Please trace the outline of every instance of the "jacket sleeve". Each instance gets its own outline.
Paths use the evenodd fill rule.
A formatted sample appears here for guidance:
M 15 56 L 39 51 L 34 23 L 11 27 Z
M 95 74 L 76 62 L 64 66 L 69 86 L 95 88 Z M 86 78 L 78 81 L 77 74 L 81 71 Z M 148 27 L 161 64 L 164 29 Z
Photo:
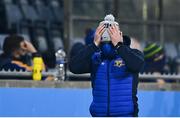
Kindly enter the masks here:
M 91 67 L 91 58 L 94 53 L 95 52 L 99 50 L 99 49 L 94 43 L 92 44 L 91 44 L 82 48 L 78 53 L 77 51 L 77 54 L 71 58 L 70 57 L 69 64 L 69 68 L 72 73 L 79 74 L 86 73 L 90 73 Z
M 144 56 L 142 52 L 136 49 L 132 49 L 129 47 L 125 45 L 123 45 L 117 49 L 117 53 L 122 57 L 126 64 L 129 70 L 133 72 L 140 72 L 141 70 L 144 66 Z

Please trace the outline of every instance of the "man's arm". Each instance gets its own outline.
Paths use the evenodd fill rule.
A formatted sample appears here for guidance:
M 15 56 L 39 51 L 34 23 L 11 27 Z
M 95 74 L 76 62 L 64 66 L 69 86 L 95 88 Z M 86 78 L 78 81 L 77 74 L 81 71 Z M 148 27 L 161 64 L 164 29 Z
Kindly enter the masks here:
M 122 33 L 119 29 L 118 26 L 114 25 L 111 27 L 110 27 L 108 31 L 110 35 L 112 42 L 112 43 L 115 47 L 117 51 L 118 54 L 122 57 L 126 64 L 126 65 L 130 71 L 135 72 L 140 72 L 140 71 L 144 64 L 144 57 L 142 53 L 138 50 L 134 49 L 132 49 L 126 45 L 123 44 L 123 37 Z
M 125 45 L 121 45 L 117 50 L 117 53 L 122 57 L 126 64 L 126 65 L 130 71 L 136 72 L 140 72 L 140 71 L 144 65 L 144 57 L 143 53 L 136 49 L 132 49 L 129 47 Z
M 76 74 L 89 73 L 91 69 L 91 58 L 94 53 L 95 52 L 99 50 L 99 49 L 94 43 L 92 44 L 91 44 L 87 46 L 86 46 L 78 52 L 75 56 L 70 59 L 69 63 L 69 67 L 70 71 Z
M 87 46 L 86 46 L 78 52 L 78 54 L 71 58 L 69 62 L 69 67 L 70 71 L 76 74 L 89 73 L 91 70 L 91 58 L 94 53 L 95 52 L 99 50 L 99 48 L 98 47 L 101 41 L 101 38 L 102 34 L 105 30 L 105 28 L 103 24 L 101 26 L 100 24 L 96 30 L 94 38 L 94 43 Z

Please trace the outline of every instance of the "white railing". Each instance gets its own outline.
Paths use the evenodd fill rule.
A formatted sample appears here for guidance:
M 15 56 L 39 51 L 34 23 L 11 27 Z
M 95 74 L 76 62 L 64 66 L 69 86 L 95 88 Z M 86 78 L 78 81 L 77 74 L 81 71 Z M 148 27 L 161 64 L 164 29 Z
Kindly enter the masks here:
M 165 79 L 169 79 L 180 80 L 180 74 L 161 74 L 157 75 L 159 74 L 144 73 L 143 74 L 139 74 L 139 78 L 142 79 L 159 79 L 157 78 Z M 82 77 L 86 78 L 90 77 L 90 74 L 74 74 L 70 72 L 69 72 L 66 74 L 70 76 L 68 77 L 81 77 L 84 78 Z
M 0 72 L 0 76 L 9 77 L 31 77 L 32 76 L 32 72 L 24 71 L 15 71 L 17 70 L 12 71 L 8 70 L 8 71 L 3 70 L 1 71 Z M 51 75 L 56 77 L 56 72 L 44 72 L 43 70 L 42 75 L 42 76 L 46 76 Z
M 156 79 L 160 78 L 163 79 L 167 79 L 180 80 L 180 74 L 155 74 L 147 73 L 149 74 L 143 73 L 145 74 L 139 74 L 139 78 L 142 79 Z M 22 71 L 9 71 L 11 70 L 7 71 L 3 70 L 1 71 L 0 72 L 0 76 L 5 77 L 30 77 L 32 76 L 32 72 Z M 89 72 L 88 74 L 74 74 L 68 71 L 66 75 L 67 78 L 72 78 L 70 77 L 79 78 L 77 77 L 82 78 L 89 78 L 90 76 Z M 46 76 L 44 77 L 51 75 L 55 77 L 59 76 L 57 75 L 58 73 L 54 71 L 52 73 L 52 71 L 50 72 L 42 72 L 42 76 Z

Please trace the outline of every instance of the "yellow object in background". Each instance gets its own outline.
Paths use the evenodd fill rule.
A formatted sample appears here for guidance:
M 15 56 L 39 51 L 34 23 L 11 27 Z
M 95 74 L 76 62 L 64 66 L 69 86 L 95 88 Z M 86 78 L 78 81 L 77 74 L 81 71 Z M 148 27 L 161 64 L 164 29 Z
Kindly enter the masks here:
M 42 78 L 42 73 L 41 73 L 43 69 L 43 62 L 42 57 L 34 57 L 33 60 L 33 80 L 40 81 Z

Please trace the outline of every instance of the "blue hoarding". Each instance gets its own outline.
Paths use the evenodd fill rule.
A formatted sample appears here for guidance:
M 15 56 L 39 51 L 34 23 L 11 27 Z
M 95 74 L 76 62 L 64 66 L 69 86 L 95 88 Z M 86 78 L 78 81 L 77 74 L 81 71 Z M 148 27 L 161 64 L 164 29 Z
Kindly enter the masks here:
M 80 89 L 66 88 L 68 89 L 62 88 L 0 88 L 0 116 L 80 116 L 90 116 L 89 111 L 89 106 L 92 100 L 91 89 Z M 142 91 L 142 90 L 138 92 L 139 102 L 139 116 L 180 116 L 180 92 L 170 91 Z

